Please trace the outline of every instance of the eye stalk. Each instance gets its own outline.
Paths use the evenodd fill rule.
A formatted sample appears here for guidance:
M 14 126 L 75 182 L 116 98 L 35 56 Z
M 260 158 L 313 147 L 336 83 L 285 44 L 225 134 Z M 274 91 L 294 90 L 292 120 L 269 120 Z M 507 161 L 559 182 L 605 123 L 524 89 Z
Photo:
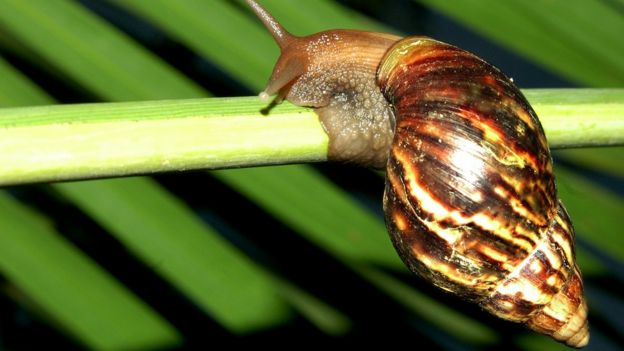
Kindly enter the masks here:
M 249 6 L 263 23 L 269 32 L 273 37 L 278 45 L 283 49 L 287 43 L 293 36 L 282 27 L 280 23 L 276 21 L 274 17 L 254 0 L 245 0 Z

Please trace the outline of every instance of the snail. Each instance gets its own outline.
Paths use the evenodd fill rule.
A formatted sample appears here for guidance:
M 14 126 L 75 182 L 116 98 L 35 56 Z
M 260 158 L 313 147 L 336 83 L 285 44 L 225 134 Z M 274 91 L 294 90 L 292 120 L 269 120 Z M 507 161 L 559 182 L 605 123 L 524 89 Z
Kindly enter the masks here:
M 473 54 L 451 45 L 423 36 L 399 37 L 395 35 L 352 30 L 329 30 L 303 37 L 292 36 L 255 0 L 246 1 L 268 29 L 282 51 L 266 88 L 259 96 L 265 100 L 274 93 L 278 102 L 285 98 L 296 105 L 314 107 L 329 138 L 328 159 L 379 168 L 386 167 L 386 182 L 383 203 L 386 225 L 398 254 L 410 270 L 442 289 L 460 296 L 503 319 L 522 323 L 531 329 L 574 347 L 584 347 L 589 341 L 587 310 L 580 270 L 575 261 L 574 229 L 564 206 L 557 196 L 550 153 L 545 135 L 537 116 L 520 91 L 501 71 Z

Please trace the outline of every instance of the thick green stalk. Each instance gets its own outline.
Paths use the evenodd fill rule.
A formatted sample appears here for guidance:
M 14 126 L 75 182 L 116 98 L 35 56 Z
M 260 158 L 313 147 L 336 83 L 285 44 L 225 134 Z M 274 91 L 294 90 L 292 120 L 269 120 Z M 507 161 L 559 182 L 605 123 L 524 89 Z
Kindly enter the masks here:
M 328 139 L 312 110 L 298 108 L 289 104 L 281 104 L 268 116 L 260 112 L 264 105 L 255 97 L 248 98 L 175 100 L 123 103 L 82 104 L 0 109 L 0 184 L 11 184 L 93 178 L 206 168 L 211 169 L 273 164 L 325 161 Z
M 328 139 L 313 111 L 284 103 L 272 109 L 270 114 L 262 114 L 265 104 L 253 97 L 116 103 L 61 105 L 0 109 L 0 185 L 106 177 L 194 169 L 209 169 L 321 161 L 326 160 Z M 624 89 L 610 90 L 532 90 L 525 92 L 540 117 L 552 148 L 624 144 Z
M 523 91 L 525 95 L 538 115 L 546 133 L 551 148 L 561 148 L 624 145 L 624 89 L 532 89 Z

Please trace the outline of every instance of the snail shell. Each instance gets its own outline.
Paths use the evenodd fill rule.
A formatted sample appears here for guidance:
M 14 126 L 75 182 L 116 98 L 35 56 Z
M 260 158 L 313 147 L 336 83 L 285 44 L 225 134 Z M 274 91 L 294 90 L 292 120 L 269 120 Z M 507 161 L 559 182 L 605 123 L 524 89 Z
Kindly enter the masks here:
M 381 89 L 395 109 L 396 129 L 388 163 L 384 203 L 386 223 L 396 249 L 409 268 L 441 288 L 471 300 L 498 317 L 527 324 L 531 328 L 577 348 L 588 343 L 587 311 L 580 272 L 575 260 L 573 227 L 562 203 L 557 200 L 551 158 L 543 130 L 533 110 L 513 83 L 496 68 L 466 51 L 428 38 L 408 37 L 395 44 L 382 60 L 378 77 Z
M 588 341 L 587 311 L 580 272 L 575 261 L 573 227 L 563 205 L 557 198 L 550 153 L 543 130 L 533 110 L 511 80 L 490 64 L 459 48 L 425 37 L 400 38 L 389 34 L 344 30 L 325 31 L 304 37 L 293 37 L 253 0 L 246 0 L 276 40 L 282 51 L 266 89 L 260 96 L 264 98 L 275 93 L 297 105 L 314 107 L 330 139 L 328 157 L 333 160 L 352 162 L 375 167 L 386 166 L 387 176 L 383 202 L 387 228 L 397 251 L 409 269 L 439 287 L 476 303 L 489 312 L 504 319 L 523 323 L 532 329 L 575 347 L 583 347 Z

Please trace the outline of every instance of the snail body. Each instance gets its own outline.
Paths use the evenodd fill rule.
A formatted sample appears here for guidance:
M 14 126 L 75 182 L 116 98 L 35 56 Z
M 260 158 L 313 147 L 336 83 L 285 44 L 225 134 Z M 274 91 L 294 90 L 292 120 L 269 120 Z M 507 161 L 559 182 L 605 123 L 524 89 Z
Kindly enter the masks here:
M 476 56 L 457 47 L 424 37 L 399 37 L 388 34 L 341 30 L 326 31 L 305 37 L 295 37 L 289 34 L 254 0 L 247 1 L 273 35 L 282 51 L 262 98 L 275 93 L 297 105 L 314 107 L 330 139 L 328 157 L 332 160 L 351 162 L 379 168 L 386 166 L 387 176 L 383 202 L 386 224 L 395 248 L 409 269 L 439 287 L 478 304 L 487 311 L 504 319 L 523 323 L 532 329 L 575 347 L 585 346 L 589 338 L 586 305 L 580 271 L 575 261 L 574 230 L 566 210 L 557 197 L 550 154 L 545 136 L 537 116 L 517 87 L 499 70 Z

